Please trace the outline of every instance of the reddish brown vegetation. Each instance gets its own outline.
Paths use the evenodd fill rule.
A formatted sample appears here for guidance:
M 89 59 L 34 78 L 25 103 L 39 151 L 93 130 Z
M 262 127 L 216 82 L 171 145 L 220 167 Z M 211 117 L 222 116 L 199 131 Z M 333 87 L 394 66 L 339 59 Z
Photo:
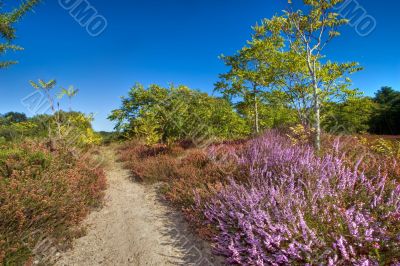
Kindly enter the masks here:
M 199 234 L 208 239 L 215 235 L 214 227 L 204 226 L 204 216 L 202 212 L 196 205 L 196 200 L 203 202 L 208 202 L 219 192 L 229 185 L 230 178 L 241 184 L 248 184 L 249 178 L 249 166 L 239 162 L 244 158 L 251 156 L 249 146 L 249 141 L 236 141 L 216 144 L 206 148 L 196 148 L 189 143 L 178 144 L 172 147 L 160 145 L 152 147 L 136 142 L 127 143 L 120 149 L 120 157 L 131 171 L 136 179 L 147 183 L 163 182 L 162 191 L 165 198 L 182 211 Z M 387 172 L 389 177 L 400 179 L 400 168 L 393 157 L 377 153 L 372 148 L 375 143 L 370 141 L 366 143 L 363 138 L 351 136 L 344 136 L 340 138 L 325 135 L 324 139 L 325 147 L 324 154 L 340 154 L 349 167 L 353 168 L 357 164 L 359 170 L 364 172 L 369 176 L 382 171 Z M 307 142 L 307 138 L 299 138 L 301 139 Z
M 59 151 L 53 154 L 42 145 L 35 143 L 25 143 L 26 144 L 0 149 L 0 264 L 2 260 L 11 265 L 20 264 L 32 255 L 32 250 L 40 239 L 46 238 L 51 240 L 54 244 L 61 243 L 66 244 L 74 236 L 76 227 L 84 218 L 90 209 L 98 206 L 101 202 L 106 184 L 105 174 L 101 168 L 92 168 L 87 160 L 81 162 L 69 152 Z
M 138 142 L 134 142 L 126 143 L 120 150 L 120 159 L 126 163 L 126 167 L 131 170 L 133 178 L 148 183 L 163 182 L 162 189 L 166 199 L 178 208 L 183 211 L 187 219 L 189 219 L 196 229 L 202 236 L 206 237 L 210 236 L 210 229 L 204 228 L 199 217 L 201 215 L 200 211 L 194 208 L 195 200 L 195 194 L 204 199 L 209 197 L 222 188 L 228 181 L 228 177 L 232 176 L 239 177 L 239 170 L 236 163 L 236 155 L 246 143 L 245 142 L 234 142 L 217 144 L 207 149 L 196 148 L 192 145 L 187 143 L 183 143 L 170 147 L 162 145 L 157 145 L 152 147 L 144 145 Z

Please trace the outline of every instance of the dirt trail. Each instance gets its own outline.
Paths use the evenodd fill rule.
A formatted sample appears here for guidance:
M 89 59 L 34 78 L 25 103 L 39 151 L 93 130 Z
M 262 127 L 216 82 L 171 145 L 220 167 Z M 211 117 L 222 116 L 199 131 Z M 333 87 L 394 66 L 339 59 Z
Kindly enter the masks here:
M 93 265 L 215 265 L 220 265 L 212 255 L 207 244 L 199 240 L 189 232 L 187 225 L 176 211 L 169 208 L 158 199 L 155 187 L 147 187 L 131 181 L 127 170 L 123 169 L 122 163 L 116 162 L 115 149 L 107 148 L 103 150 L 104 158 L 108 161 L 107 174 L 109 187 L 106 192 L 106 200 L 104 208 L 91 214 L 85 223 L 88 227 L 87 235 L 74 241 L 73 249 L 62 254 L 56 265 L 76 265 L 80 266 Z

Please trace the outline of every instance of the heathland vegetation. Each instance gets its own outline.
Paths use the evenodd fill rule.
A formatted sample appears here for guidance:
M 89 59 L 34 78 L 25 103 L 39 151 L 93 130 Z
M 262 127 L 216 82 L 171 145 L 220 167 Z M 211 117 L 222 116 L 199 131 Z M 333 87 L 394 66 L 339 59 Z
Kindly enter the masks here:
M 91 208 L 100 206 L 106 184 L 105 176 L 102 168 L 102 164 L 97 155 L 95 146 L 101 143 L 101 137 L 93 131 L 91 124 L 92 118 L 82 113 L 57 109 L 51 114 L 43 114 L 29 118 L 23 113 L 10 112 L 0 116 L 0 261 L 7 265 L 22 265 L 35 255 L 40 256 L 54 246 L 65 246 L 76 236 L 80 234 L 78 225 L 85 217 Z M 44 243 L 43 250 L 35 250 L 38 246 Z M 52 92 L 48 89 L 49 98 Z
M 71 100 L 78 92 L 73 89 L 61 89 L 57 93 L 56 80 L 48 81 L 30 82 L 38 94 L 33 94 L 30 108 L 42 108 L 49 112 L 28 118 L 24 113 L 10 112 L 0 115 L 0 265 L 32 265 L 34 256 L 47 255 L 51 249 L 57 246 L 67 246 L 74 237 L 82 234 L 79 225 L 91 209 L 101 205 L 106 182 L 102 166 L 96 155 L 93 145 L 100 144 L 102 138 L 92 130 L 92 116 L 72 111 L 71 106 L 67 112 L 61 109 L 59 101 L 65 96 Z M 40 1 L 32 0 L 24 3 L 10 12 L 0 13 L 0 36 L 5 43 L 0 43 L 0 56 L 10 50 L 23 50 L 19 47 L 10 43 L 16 36 L 14 25 Z M 13 61 L 0 61 L 0 71 L 17 63 Z
M 400 265 L 400 143 L 396 135 L 400 135 L 400 93 L 390 87 L 381 87 L 372 98 L 365 96 L 360 89 L 354 89 L 350 75 L 363 69 L 355 62 L 344 63 L 331 61 L 325 51 L 340 34 L 340 27 L 349 22 L 333 11 L 344 0 L 304 0 L 300 10 L 292 9 L 257 24 L 249 41 L 236 54 L 220 57 L 229 70 L 219 76 L 213 96 L 186 86 L 135 85 L 122 100 L 121 107 L 110 114 L 109 119 L 115 122 L 116 133 L 95 133 L 91 124 L 94 117 L 73 110 L 71 101 L 79 92 L 72 87 L 58 91 L 56 80 L 31 82 L 32 88 L 42 94 L 48 105 L 48 113 L 29 117 L 22 113 L 12 112 L 0 115 L 0 261 L 7 265 L 20 265 L 31 260 L 40 251 L 34 249 L 43 238 L 51 239 L 53 245 L 66 246 L 79 232 L 79 225 L 91 208 L 101 206 L 106 180 L 96 147 L 113 142 L 119 142 L 118 154 L 136 181 L 146 184 L 161 184 L 159 193 L 183 214 L 197 234 L 212 243 L 215 253 L 224 257 L 227 264 L 240 265 Z M 9 44 L 15 37 L 13 25 L 38 2 L 29 1 L 11 13 L 0 13 L 0 36 L 7 42 L 0 45 L 0 55 L 7 50 L 20 48 Z M 61 98 L 68 98 L 69 106 L 63 111 L 59 102 Z M 6 68 L 16 62 L 0 62 L 0 68 Z
M 365 97 L 360 89 L 352 89 L 351 74 L 363 69 L 355 62 L 342 63 L 330 61 L 324 51 L 340 33 L 340 27 L 348 22 L 335 13 L 334 8 L 343 1 L 320 1 L 306 0 L 301 10 L 290 10 L 256 25 L 252 36 L 245 46 L 234 55 L 221 57 L 230 71 L 222 74 L 214 89 L 222 97 L 211 97 L 186 87 L 135 86 L 123 100 L 121 108 L 114 111 L 110 117 L 127 139 L 135 139 L 121 147 L 121 157 L 136 179 L 147 183 L 164 182 L 161 191 L 172 204 L 182 211 L 198 233 L 214 243 L 214 252 L 225 257 L 228 264 L 241 265 L 398 265 L 400 261 L 400 170 L 398 162 L 400 158 L 400 142 L 394 138 L 375 136 L 399 134 L 399 106 L 400 93 L 389 87 L 383 87 L 372 97 Z

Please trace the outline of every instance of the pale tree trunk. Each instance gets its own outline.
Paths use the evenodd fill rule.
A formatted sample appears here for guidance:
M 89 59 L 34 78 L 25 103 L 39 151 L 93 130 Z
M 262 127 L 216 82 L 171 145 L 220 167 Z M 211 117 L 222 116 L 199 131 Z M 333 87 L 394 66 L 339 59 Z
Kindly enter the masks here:
M 316 86 L 314 89 L 314 98 L 315 104 L 314 102 L 315 121 L 315 147 L 319 152 L 321 149 L 321 129 L 320 110 L 320 101 L 318 93 L 318 89 Z
M 318 152 L 321 150 L 321 124 L 320 113 L 321 105 L 319 91 L 317 79 L 316 67 L 316 63 L 315 61 L 311 62 L 312 54 L 308 52 L 308 56 L 307 61 L 309 70 L 312 78 L 313 88 L 314 107 L 315 123 L 314 128 L 315 132 L 315 136 L 314 143 L 315 147 Z
M 258 105 L 258 101 L 256 91 L 257 93 L 256 87 L 254 87 L 254 101 L 255 117 L 255 131 L 257 135 L 259 132 L 259 116 Z

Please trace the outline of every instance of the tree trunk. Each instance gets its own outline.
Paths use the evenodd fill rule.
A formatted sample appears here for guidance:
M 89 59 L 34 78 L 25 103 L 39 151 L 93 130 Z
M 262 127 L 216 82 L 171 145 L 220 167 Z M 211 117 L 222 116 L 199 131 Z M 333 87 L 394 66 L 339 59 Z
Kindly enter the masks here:
M 318 152 L 321 150 L 321 129 L 320 110 L 320 100 L 317 92 L 317 88 L 315 88 L 315 102 L 314 106 L 315 116 L 315 147 Z
M 255 116 L 255 131 L 257 135 L 259 132 L 259 118 L 258 105 L 258 101 L 256 92 L 256 88 L 254 88 L 254 100 Z
M 316 67 L 316 63 L 315 59 L 312 63 L 312 55 L 310 51 L 308 49 L 307 58 L 307 63 L 310 74 L 312 78 L 313 90 L 314 105 L 315 119 L 315 126 L 314 124 L 315 136 L 314 142 L 315 147 L 318 152 L 321 150 L 321 128 L 320 111 L 320 107 L 321 105 L 317 79 Z

